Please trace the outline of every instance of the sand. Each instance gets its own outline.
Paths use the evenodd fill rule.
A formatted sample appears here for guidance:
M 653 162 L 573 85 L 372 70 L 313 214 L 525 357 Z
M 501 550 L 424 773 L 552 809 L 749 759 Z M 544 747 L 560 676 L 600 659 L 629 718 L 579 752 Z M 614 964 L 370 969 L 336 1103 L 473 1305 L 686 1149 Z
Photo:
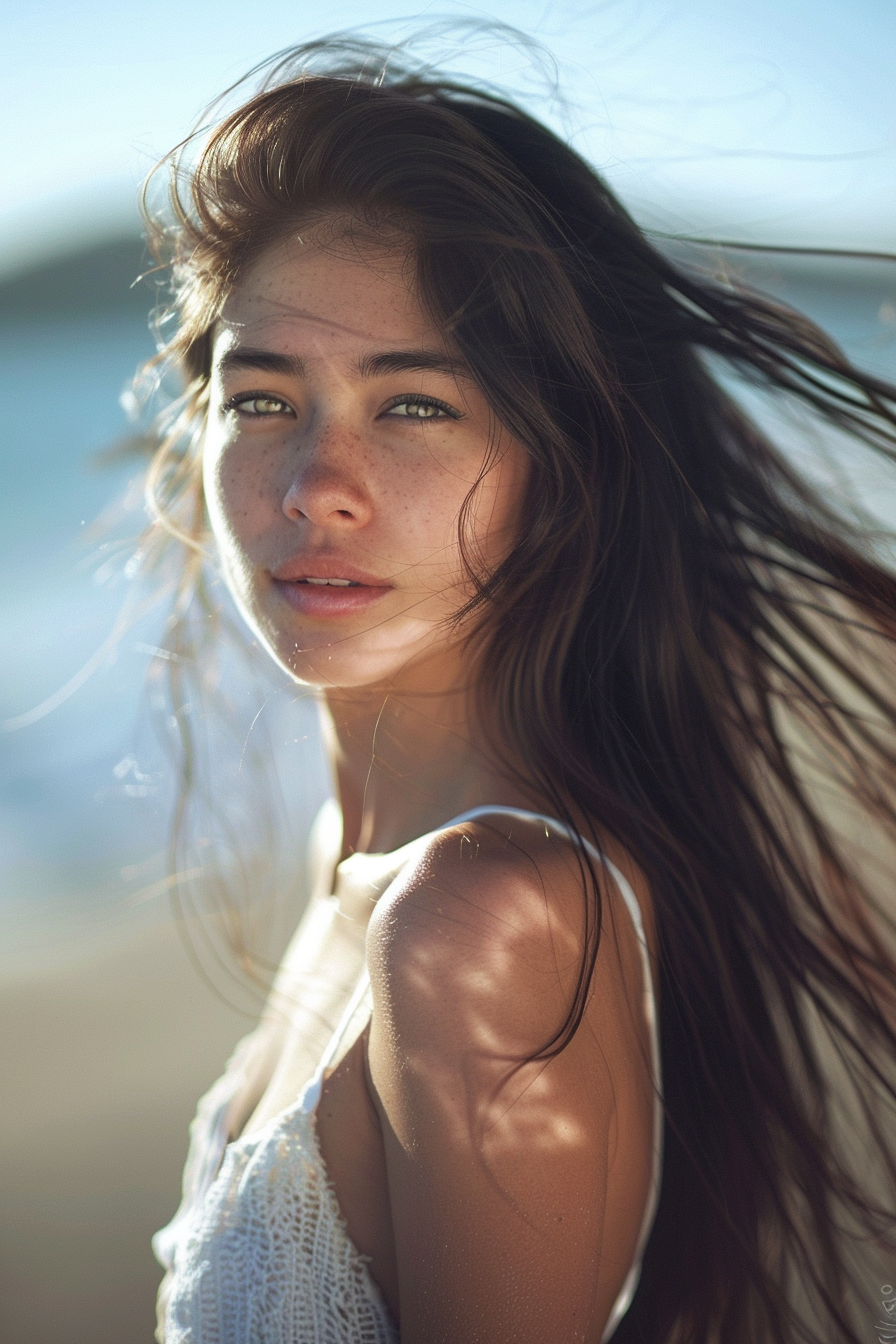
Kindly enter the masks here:
M 0 1066 L 4 1095 L 0 1114 L 0 1339 L 10 1344 L 151 1344 L 154 1326 L 154 1298 L 160 1275 L 149 1246 L 151 1233 L 168 1219 L 176 1207 L 188 1125 L 198 1095 L 215 1079 L 235 1042 L 252 1023 L 214 996 L 193 969 L 173 922 L 158 911 L 151 919 L 139 912 L 92 931 L 83 929 L 63 957 L 61 950 L 0 981 Z

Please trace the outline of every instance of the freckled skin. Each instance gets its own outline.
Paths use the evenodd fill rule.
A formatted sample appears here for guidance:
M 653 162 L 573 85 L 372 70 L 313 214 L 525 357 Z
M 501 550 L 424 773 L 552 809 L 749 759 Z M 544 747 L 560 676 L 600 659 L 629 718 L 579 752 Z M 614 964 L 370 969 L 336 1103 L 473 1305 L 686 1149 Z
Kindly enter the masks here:
M 544 1344 L 548 1340 L 597 1342 L 633 1255 L 649 1187 L 653 1099 L 640 956 L 630 919 L 611 883 L 603 890 L 604 929 L 593 990 L 571 1047 L 547 1063 L 530 1059 L 564 1020 L 576 979 L 583 939 L 581 872 L 567 841 L 548 839 L 543 823 L 494 820 L 441 832 L 419 864 L 378 903 L 367 944 L 374 1006 L 369 1026 L 327 1079 L 316 1120 L 322 1154 L 350 1235 L 401 1326 L 402 1344 Z M 468 542 L 489 570 L 515 543 L 528 477 L 528 456 L 501 430 L 491 442 L 488 403 L 464 369 L 443 366 L 454 354 L 416 299 L 401 249 L 323 246 L 313 238 L 273 247 L 256 261 L 230 295 L 218 327 L 203 464 L 208 509 L 225 576 L 244 617 L 273 657 L 298 680 L 325 690 L 324 727 L 343 814 L 344 851 L 389 852 L 479 805 L 551 808 L 493 753 L 473 694 L 478 668 L 450 620 L 469 595 L 456 532 L 459 512 L 477 480 Z M 319 588 L 289 582 L 323 557 L 335 577 L 342 566 L 365 574 L 363 589 Z M 295 1100 L 295 1089 L 275 1071 L 245 1131 L 252 1131 Z M 650 925 L 646 885 L 609 836 L 606 852 L 629 873 Z M 508 1076 L 510 1062 L 530 1060 Z
M 301 680 L 317 686 L 359 686 L 394 679 L 404 667 L 446 645 L 445 623 L 468 595 L 457 542 L 457 516 L 490 451 L 488 409 L 483 395 L 467 376 L 427 369 L 360 377 L 357 362 L 381 351 L 451 352 L 408 288 L 404 259 L 386 251 L 348 254 L 293 240 L 261 256 L 227 301 L 215 342 L 212 402 L 204 448 L 204 480 L 210 516 L 227 577 L 246 618 L 279 662 Z M 289 610 L 271 582 L 270 572 L 296 556 L 322 553 L 339 557 L 393 587 L 372 609 L 336 623 Z M 527 473 L 525 450 L 505 436 L 497 445 L 497 460 L 478 488 L 474 518 L 475 543 L 488 562 L 494 565 L 511 545 Z M 302 375 L 222 366 L 228 352 L 247 345 L 303 360 Z M 385 409 L 404 393 L 438 399 L 454 412 L 425 420 Z M 284 406 L 277 414 L 251 414 L 224 406 L 250 391 Z

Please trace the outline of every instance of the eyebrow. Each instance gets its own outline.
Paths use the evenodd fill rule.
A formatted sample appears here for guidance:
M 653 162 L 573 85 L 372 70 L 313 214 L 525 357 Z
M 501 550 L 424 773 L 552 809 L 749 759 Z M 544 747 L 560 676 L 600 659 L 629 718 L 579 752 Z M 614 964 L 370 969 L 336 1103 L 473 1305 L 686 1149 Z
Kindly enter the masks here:
M 464 364 L 441 351 L 423 349 L 386 351 L 362 356 L 355 367 L 362 380 L 396 373 L 429 371 L 455 377 L 467 373 Z M 306 374 L 306 364 L 300 357 L 255 347 L 234 347 L 223 354 L 220 361 L 222 371 L 253 369 L 283 376 L 300 378 Z
M 360 359 L 357 366 L 360 376 L 364 378 L 381 376 L 394 373 L 427 371 L 446 374 L 453 377 L 464 374 L 466 370 L 462 362 L 452 358 L 444 352 L 423 349 L 407 351 L 397 350 L 367 355 Z
M 245 369 L 254 369 L 269 373 L 297 377 L 303 376 L 305 369 L 304 361 L 297 357 L 259 348 L 247 347 L 236 347 L 226 350 L 220 360 L 221 371 L 235 371 Z

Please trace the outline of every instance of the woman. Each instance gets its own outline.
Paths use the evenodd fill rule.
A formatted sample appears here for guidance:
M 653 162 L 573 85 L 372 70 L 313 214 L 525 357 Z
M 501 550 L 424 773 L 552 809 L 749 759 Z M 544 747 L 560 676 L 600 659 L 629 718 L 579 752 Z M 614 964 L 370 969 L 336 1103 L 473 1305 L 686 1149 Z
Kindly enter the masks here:
M 186 545 L 171 667 L 189 666 L 188 621 L 209 527 L 225 579 L 254 638 L 294 681 L 320 690 L 342 821 L 318 826 L 316 893 L 281 969 L 262 1023 L 199 1108 L 180 1213 L 155 1243 L 166 1268 L 159 1339 L 178 1341 L 675 1341 L 865 1340 L 894 1242 L 893 925 L 882 905 L 894 837 L 896 580 L 865 537 L 813 494 L 717 380 L 720 359 L 886 454 L 896 443 L 896 390 L 856 370 L 814 325 L 766 298 L 676 265 L 652 247 L 588 166 L 549 131 L 501 99 L 330 44 L 279 60 L 256 95 L 214 128 L 194 165 L 175 164 L 172 213 L 155 240 L 172 265 L 177 329 L 163 354 L 186 388 L 150 474 L 156 541 Z

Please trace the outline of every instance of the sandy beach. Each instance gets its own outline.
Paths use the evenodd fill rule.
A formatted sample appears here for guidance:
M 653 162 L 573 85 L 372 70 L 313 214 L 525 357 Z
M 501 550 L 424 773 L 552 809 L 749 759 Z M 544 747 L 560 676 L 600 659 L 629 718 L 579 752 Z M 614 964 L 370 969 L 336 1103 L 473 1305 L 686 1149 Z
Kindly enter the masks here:
M 170 762 L 133 725 L 146 719 L 145 688 L 162 627 L 151 612 L 85 684 L 44 718 L 5 739 L 0 791 L 0 1336 L 1 1344 L 153 1344 L 155 1294 L 160 1277 L 149 1239 L 176 1209 L 189 1123 L 198 1097 L 218 1075 L 233 1046 L 254 1022 L 214 994 L 193 967 L 168 909 L 167 896 L 127 908 L 147 855 L 151 877 L 160 875 L 171 790 Z M 0 674 L 0 717 L 26 715 L 93 660 L 116 619 L 122 589 L 94 582 L 92 547 L 80 529 L 125 491 L 135 463 L 105 451 L 130 431 L 118 399 L 127 377 L 153 351 L 145 314 L 155 292 L 131 287 L 146 262 L 134 220 L 123 236 L 101 232 L 0 281 L 0 342 L 10 395 L 5 408 L 0 566 L 7 576 L 0 597 L 5 659 Z M 851 261 L 842 266 L 783 256 L 743 273 L 754 283 L 794 303 L 831 330 L 850 354 L 892 378 L 896 369 L 896 288 L 891 267 Z M 278 845 L 296 869 L 307 825 L 330 786 L 320 763 L 312 705 L 276 691 L 254 671 L 247 689 L 234 695 L 221 797 L 255 800 L 242 768 L 245 743 L 267 723 L 289 807 Z M 850 453 L 831 464 L 788 433 L 795 460 L 837 496 L 845 472 L 864 505 L 890 527 L 896 515 L 896 489 L 874 460 Z M 893 908 L 892 862 L 887 860 L 885 900 Z M 78 36 L 90 31 L 77 11 Z M 122 536 L 133 527 L 125 511 Z
M 112 927 L 82 931 L 62 961 L 60 951 L 0 982 L 0 1063 L 4 1101 L 0 1114 L 0 1338 L 7 1344 L 151 1344 L 154 1326 L 154 1299 L 160 1273 L 150 1250 L 150 1236 L 176 1208 L 188 1126 L 198 1095 L 215 1079 L 235 1041 L 251 1026 L 251 1021 L 216 998 L 192 966 L 173 922 L 159 910 L 152 916 L 121 916 Z

